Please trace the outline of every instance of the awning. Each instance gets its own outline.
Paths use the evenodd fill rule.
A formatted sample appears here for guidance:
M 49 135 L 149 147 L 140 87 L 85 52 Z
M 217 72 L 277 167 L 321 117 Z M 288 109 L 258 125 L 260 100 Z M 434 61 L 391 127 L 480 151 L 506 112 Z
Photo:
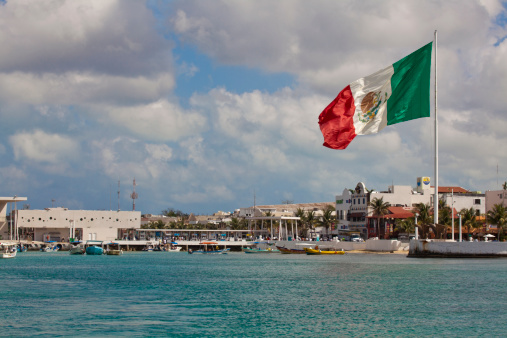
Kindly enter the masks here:
M 359 217 L 363 217 L 364 215 L 364 213 L 351 213 L 351 217 L 357 217 L 355 218 Z

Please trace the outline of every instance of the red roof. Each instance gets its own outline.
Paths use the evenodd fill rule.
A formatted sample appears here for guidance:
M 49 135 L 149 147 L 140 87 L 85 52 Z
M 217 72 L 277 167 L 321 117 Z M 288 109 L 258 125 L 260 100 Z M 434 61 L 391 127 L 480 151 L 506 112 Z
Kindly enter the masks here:
M 383 218 L 404 219 L 414 217 L 414 213 L 410 210 L 412 209 L 407 207 L 402 207 L 390 206 L 392 207 L 388 207 L 389 212 L 390 213 L 382 217 Z M 367 218 L 378 218 L 375 216 L 370 216 Z
M 468 193 L 471 192 L 461 187 L 454 186 L 450 186 L 446 187 L 439 186 L 438 188 L 438 192 L 441 193 L 452 193 L 450 192 L 459 193 Z M 431 187 L 434 188 L 434 186 Z

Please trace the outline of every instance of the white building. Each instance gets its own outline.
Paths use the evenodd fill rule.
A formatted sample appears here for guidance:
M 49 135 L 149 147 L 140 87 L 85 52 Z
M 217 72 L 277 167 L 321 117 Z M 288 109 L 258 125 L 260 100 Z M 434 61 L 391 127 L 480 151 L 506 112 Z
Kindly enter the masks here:
M 126 237 L 129 231 L 140 228 L 141 220 L 141 211 L 107 211 L 85 210 L 69 210 L 66 208 L 47 208 L 43 210 L 17 210 L 17 227 L 22 230 L 22 238 L 38 241 L 46 241 L 50 240 L 59 241 L 65 241 L 72 237 L 81 240 L 93 240 L 112 241 Z
M 433 205 L 434 191 L 429 177 L 418 177 L 416 188 L 410 186 L 396 185 L 389 186 L 387 191 L 378 191 L 368 190 L 363 182 L 359 182 L 354 190 L 344 189 L 342 195 L 337 195 L 335 199 L 338 223 L 338 229 L 344 232 L 356 231 L 361 233 L 363 237 L 367 238 L 367 217 L 372 215 L 372 208 L 368 206 L 370 202 L 376 198 L 384 201 L 395 207 L 413 208 L 420 203 Z M 477 216 L 485 213 L 485 194 L 473 193 L 460 187 L 439 187 L 439 199 L 445 200 L 448 206 L 453 206 L 458 211 L 465 208 L 475 208 Z

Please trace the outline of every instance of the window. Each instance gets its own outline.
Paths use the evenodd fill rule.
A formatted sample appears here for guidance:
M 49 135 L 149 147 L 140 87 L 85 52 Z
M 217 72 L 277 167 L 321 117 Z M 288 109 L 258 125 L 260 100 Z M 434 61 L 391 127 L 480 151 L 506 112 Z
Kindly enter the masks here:
M 367 203 L 365 202 L 365 198 L 363 198 L 363 204 Z
M 479 199 L 474 199 L 474 204 L 476 205 L 480 205 L 481 204 L 481 200 Z

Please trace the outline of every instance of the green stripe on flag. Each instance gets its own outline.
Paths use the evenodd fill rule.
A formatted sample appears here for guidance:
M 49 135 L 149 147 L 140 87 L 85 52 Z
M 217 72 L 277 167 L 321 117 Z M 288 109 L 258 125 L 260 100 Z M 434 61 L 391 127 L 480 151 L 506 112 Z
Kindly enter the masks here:
M 393 64 L 394 72 L 391 81 L 392 94 L 387 102 L 387 125 L 390 125 L 414 119 L 430 116 L 430 84 L 432 41 L 416 51 Z

